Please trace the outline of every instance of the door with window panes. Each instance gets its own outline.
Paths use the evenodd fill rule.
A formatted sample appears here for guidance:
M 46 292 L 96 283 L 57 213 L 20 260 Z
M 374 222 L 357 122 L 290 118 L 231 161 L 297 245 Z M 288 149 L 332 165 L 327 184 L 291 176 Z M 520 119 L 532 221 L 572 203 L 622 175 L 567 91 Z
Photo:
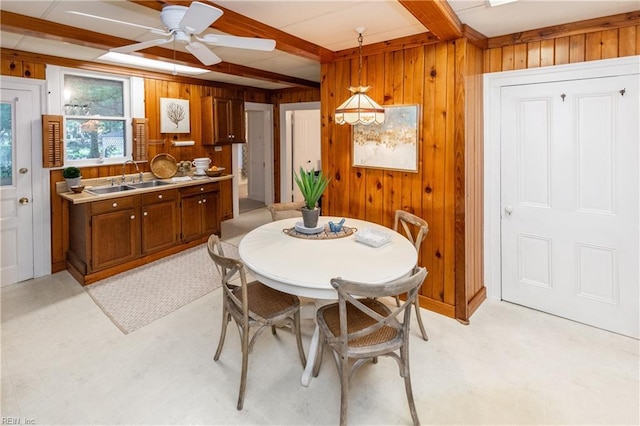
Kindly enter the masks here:
M 0 106 L 0 281 L 3 286 L 33 278 L 34 274 L 33 241 L 32 173 L 31 152 L 32 134 L 30 117 L 33 104 L 30 91 L 2 88 Z

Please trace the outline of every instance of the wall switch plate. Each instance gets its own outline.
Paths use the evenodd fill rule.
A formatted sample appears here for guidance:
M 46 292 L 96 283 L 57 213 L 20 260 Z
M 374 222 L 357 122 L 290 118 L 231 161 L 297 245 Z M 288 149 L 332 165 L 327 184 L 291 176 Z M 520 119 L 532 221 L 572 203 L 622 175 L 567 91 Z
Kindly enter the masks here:
M 222 151 L 222 147 L 218 146 L 216 146 L 215 148 L 214 146 L 214 151 Z

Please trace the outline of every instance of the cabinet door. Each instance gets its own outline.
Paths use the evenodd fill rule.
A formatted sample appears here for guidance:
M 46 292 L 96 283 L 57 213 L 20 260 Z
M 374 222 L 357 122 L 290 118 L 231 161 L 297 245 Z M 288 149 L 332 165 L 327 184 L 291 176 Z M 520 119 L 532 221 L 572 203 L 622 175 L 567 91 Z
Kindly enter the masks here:
M 137 209 L 133 208 L 127 208 L 120 210 L 101 214 L 93 215 L 91 221 L 92 246 L 91 255 L 91 266 L 92 271 L 96 271 L 134 259 L 140 255 L 140 220 L 137 214 Z
M 213 97 L 211 96 L 202 96 L 201 99 L 201 142 L 203 146 L 211 145 L 215 145 L 214 126 L 214 117 L 213 110 L 214 112 Z
M 230 138 L 232 130 L 230 127 L 229 110 L 229 99 L 219 98 L 214 98 L 213 105 L 214 103 L 214 143 L 219 144 L 229 143 L 231 142 Z
M 219 225 L 220 223 L 219 215 L 220 217 L 219 208 L 219 191 L 202 194 L 202 231 L 203 235 L 209 235 L 213 233 L 220 233 Z
M 239 99 L 231 99 L 229 102 L 229 113 L 231 140 L 232 143 L 246 143 L 245 130 L 244 100 Z
M 146 254 L 174 246 L 178 241 L 178 236 L 179 232 L 177 224 L 177 217 L 178 211 L 176 202 L 172 201 L 158 203 L 142 207 L 142 253 Z
M 195 196 L 182 198 L 182 240 L 186 242 L 200 237 L 202 232 L 201 218 L 202 214 L 201 213 L 202 199 L 200 195 Z

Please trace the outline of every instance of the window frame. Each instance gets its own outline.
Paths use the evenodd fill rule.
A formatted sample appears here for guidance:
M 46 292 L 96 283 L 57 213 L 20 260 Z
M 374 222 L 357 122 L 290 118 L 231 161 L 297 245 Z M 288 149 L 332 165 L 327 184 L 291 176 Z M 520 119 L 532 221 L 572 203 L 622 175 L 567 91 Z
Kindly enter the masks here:
M 132 120 L 136 112 L 140 107 L 135 105 L 136 82 L 134 77 L 117 75 L 71 68 L 53 66 L 47 68 L 47 82 L 50 88 L 49 92 L 52 97 L 49 104 L 51 111 L 63 117 L 63 128 L 66 133 L 66 123 L 64 91 L 64 80 L 66 75 L 102 79 L 123 82 L 123 114 L 125 141 L 125 156 L 121 157 L 73 160 L 67 157 L 67 144 L 65 144 L 64 161 L 65 166 L 73 166 L 80 167 L 106 165 L 121 164 L 125 161 L 133 159 L 133 135 Z M 87 118 L 102 119 L 99 115 L 87 116 Z M 139 101 L 144 109 L 144 97 Z M 118 117 L 107 117 L 110 121 Z

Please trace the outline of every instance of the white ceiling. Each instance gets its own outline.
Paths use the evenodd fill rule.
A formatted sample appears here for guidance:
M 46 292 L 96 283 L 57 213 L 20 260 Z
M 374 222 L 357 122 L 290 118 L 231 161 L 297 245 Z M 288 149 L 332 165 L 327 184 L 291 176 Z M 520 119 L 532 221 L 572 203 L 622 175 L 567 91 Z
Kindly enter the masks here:
M 327 49 L 336 51 L 357 46 L 355 27 L 365 27 L 364 45 L 426 32 L 426 28 L 421 24 L 396 0 L 344 0 L 336 1 L 314 0 L 255 0 L 251 1 L 226 0 L 211 2 Z M 487 7 L 484 0 L 448 0 L 461 21 L 486 36 L 491 37 L 604 16 L 640 10 L 639 0 L 563 0 L 524 0 L 492 8 Z M 1 0 L 0 9 L 12 12 L 137 41 L 151 40 L 158 37 L 147 30 L 66 13 L 73 10 L 153 27 L 160 27 L 159 12 L 122 0 L 111 1 L 99 0 L 72 1 L 68 0 Z M 318 62 L 279 51 L 262 52 L 215 47 L 214 51 L 223 61 L 316 82 L 320 82 L 320 66 Z M 106 51 L 14 34 L 3 31 L 0 35 L 0 47 L 83 60 L 94 61 Z M 284 84 L 212 72 L 197 76 L 199 78 L 268 89 L 277 89 L 289 87 Z

